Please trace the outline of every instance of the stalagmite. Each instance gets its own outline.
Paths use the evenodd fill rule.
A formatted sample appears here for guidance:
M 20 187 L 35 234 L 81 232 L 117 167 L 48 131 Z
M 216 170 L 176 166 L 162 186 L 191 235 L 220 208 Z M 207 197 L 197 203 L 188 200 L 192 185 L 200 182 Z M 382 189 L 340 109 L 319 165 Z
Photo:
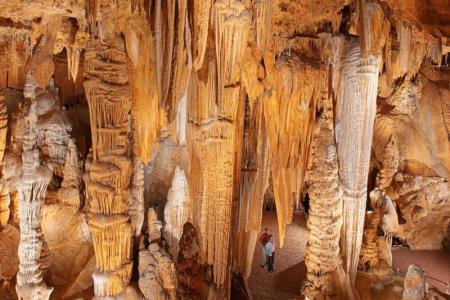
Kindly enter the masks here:
M 90 210 L 89 226 L 92 233 L 96 259 L 96 269 L 93 275 L 95 296 L 99 298 L 116 296 L 128 285 L 131 275 L 131 238 L 133 233 L 128 214 L 128 188 L 132 171 L 131 161 L 128 152 L 128 134 L 129 126 L 128 117 L 131 107 L 131 99 L 124 45 L 123 41 L 119 40 L 114 46 L 103 44 L 98 41 L 93 41 L 89 44 L 85 57 L 86 61 L 84 86 L 89 105 L 93 145 L 93 161 L 90 166 L 89 181 L 87 188 L 90 202 L 89 206 Z
M 404 289 L 402 297 L 402 300 L 420 300 L 425 299 L 426 286 L 425 279 L 425 275 L 421 268 L 415 265 L 410 265 L 408 268 L 407 273 L 405 278 Z
M 132 222 L 132 226 L 135 232 L 135 236 L 139 236 L 141 232 L 144 219 L 144 166 L 141 160 L 135 157 L 133 160 L 133 169 L 131 181 L 131 192 L 129 196 L 129 214 Z
M 186 222 L 191 221 L 191 201 L 190 199 L 188 183 L 183 170 L 177 167 L 174 174 L 171 187 L 169 190 L 167 197 L 167 201 L 164 212 L 164 237 L 168 244 L 171 257 L 175 260 L 178 254 L 179 247 L 178 246 L 183 230 L 183 226 Z
M 82 205 L 80 197 L 80 191 L 79 187 L 81 182 L 81 176 L 78 159 L 78 154 L 76 146 L 73 140 L 71 138 L 68 144 L 64 166 L 63 173 L 63 180 L 61 184 L 61 189 L 57 192 L 59 192 L 59 198 L 62 203 L 72 207 L 78 210 Z
M 344 299 L 343 291 L 339 285 L 340 280 L 339 276 L 342 271 L 342 262 L 340 256 L 339 240 L 342 221 L 342 192 L 339 181 L 337 157 L 334 139 L 332 106 L 331 99 L 323 99 L 324 112 L 317 124 L 318 129 L 314 139 L 312 166 L 309 176 L 309 185 L 310 207 L 307 221 L 307 225 L 310 232 L 306 249 L 305 260 L 307 271 L 307 281 L 305 287 L 305 294 L 308 299 L 325 299 L 330 296 L 337 294 Z
M 178 286 L 177 291 L 177 296 L 181 299 L 196 299 L 200 298 L 200 291 L 198 290 L 200 286 L 202 272 L 200 262 L 200 247 L 197 232 L 194 226 L 189 221 L 183 225 L 183 232 L 179 244 L 179 252 L 177 258 L 176 271 L 177 269 L 177 282 Z
M 25 98 L 30 98 L 33 102 L 30 109 L 27 121 L 27 134 L 24 138 L 23 165 L 23 169 L 18 186 L 18 192 L 20 200 L 19 216 L 20 224 L 19 263 L 19 271 L 17 275 L 17 280 L 16 289 L 19 299 L 28 300 L 48 300 L 53 289 L 47 286 L 44 281 L 40 261 L 42 247 L 44 242 L 41 228 L 42 212 L 43 203 L 46 190 L 51 178 L 51 172 L 44 167 L 40 166 L 39 151 L 36 146 L 36 125 L 37 119 L 34 86 L 32 76 L 27 76 L 27 84 L 24 92 Z
M 162 223 L 158 218 L 156 212 L 154 208 L 150 208 L 148 209 L 147 218 L 147 222 L 148 226 L 147 231 L 148 235 L 148 239 L 150 243 L 161 239 L 161 235 Z
M 343 247 L 344 261 L 344 268 L 354 283 L 359 257 L 363 232 L 364 218 L 366 207 L 367 183 L 372 136 L 376 109 L 376 94 L 377 90 L 379 61 L 376 57 L 360 58 L 360 52 L 357 40 L 351 40 L 346 42 L 343 65 L 341 94 L 338 103 L 336 126 L 336 136 L 339 166 L 339 175 L 343 188 L 343 227 L 341 239 Z

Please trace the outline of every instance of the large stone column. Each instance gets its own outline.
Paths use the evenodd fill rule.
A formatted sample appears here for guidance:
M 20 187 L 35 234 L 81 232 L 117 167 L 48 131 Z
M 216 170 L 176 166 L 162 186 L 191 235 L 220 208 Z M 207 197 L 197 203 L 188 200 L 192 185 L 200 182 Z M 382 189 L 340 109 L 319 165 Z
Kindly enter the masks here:
M 88 46 L 85 56 L 85 80 L 84 84 L 89 105 L 93 147 L 93 160 L 89 168 L 89 180 L 87 188 L 89 202 L 89 226 L 92 234 L 96 260 L 96 269 L 93 274 L 95 299 L 104 299 L 117 296 L 128 284 L 130 280 L 132 267 L 131 254 L 133 230 L 128 213 L 128 199 L 129 187 L 132 169 L 129 148 L 129 115 L 131 108 L 131 94 L 128 80 L 127 59 L 122 38 L 116 38 L 113 43 L 108 44 L 92 41 Z
M 339 166 L 339 175 L 343 189 L 343 225 L 341 239 L 341 245 L 344 256 L 344 268 L 353 283 L 355 279 L 362 239 L 367 193 L 367 184 L 374 120 L 376 112 L 376 104 L 379 64 L 379 58 L 372 56 L 361 58 L 359 42 L 356 38 L 346 42 L 343 62 L 341 94 L 339 100 L 336 127 L 336 137 Z
M 44 242 L 41 226 L 42 216 L 42 210 L 44 203 L 44 196 L 48 185 L 52 177 L 52 173 L 47 168 L 40 166 L 39 153 L 36 143 L 37 138 L 36 125 L 37 121 L 36 104 L 34 100 L 35 94 L 34 92 L 35 86 L 29 73 L 25 87 L 24 96 L 31 99 L 32 103 L 30 109 L 26 122 L 27 133 L 24 137 L 22 158 L 23 162 L 23 168 L 21 176 L 18 183 L 20 232 L 19 255 L 19 271 L 17 275 L 16 291 L 18 295 L 19 300 L 48 300 L 53 288 L 47 287 L 43 279 L 43 274 L 41 264 L 41 253 Z
M 342 219 L 342 193 L 339 182 L 337 157 L 334 136 L 331 99 L 324 99 L 324 113 L 319 120 L 317 130 L 312 149 L 313 155 L 311 170 L 308 175 L 310 185 L 309 189 L 310 207 L 307 225 L 310 231 L 306 248 L 305 261 L 307 268 L 307 279 L 305 287 L 305 294 L 308 299 L 326 299 L 327 296 L 341 294 L 336 283 L 338 267 L 342 271 L 339 242 Z

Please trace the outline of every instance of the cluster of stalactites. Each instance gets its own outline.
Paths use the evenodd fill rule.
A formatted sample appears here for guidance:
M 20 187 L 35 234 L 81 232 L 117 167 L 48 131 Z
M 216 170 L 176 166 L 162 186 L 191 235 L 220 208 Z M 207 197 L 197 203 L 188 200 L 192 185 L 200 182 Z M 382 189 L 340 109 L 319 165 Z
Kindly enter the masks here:
M 312 135 L 313 124 L 315 119 L 315 109 L 322 92 L 326 91 L 326 72 L 317 67 L 317 65 L 302 60 L 301 58 L 284 54 L 277 59 L 273 74 L 273 88 L 266 90 L 264 97 L 264 113 L 270 150 L 271 172 L 276 203 L 280 238 L 280 245 L 283 245 L 286 227 L 292 220 L 293 209 L 299 198 L 303 183 L 308 162 L 308 156 Z
M 128 211 L 128 189 L 132 172 L 132 168 L 128 148 L 128 136 L 129 124 L 128 117 L 131 107 L 131 94 L 128 82 L 128 74 L 125 50 L 119 40 L 115 46 L 104 44 L 94 40 L 89 44 L 85 57 L 86 64 L 85 69 L 87 79 L 84 83 L 89 106 L 93 146 L 93 161 L 89 167 L 89 178 L 87 186 L 87 191 L 89 202 L 89 226 L 92 234 L 96 260 L 96 269 L 93 275 L 95 296 L 99 297 L 114 296 L 122 292 L 128 284 L 131 277 L 131 239 L 134 233 L 129 220 Z
M 233 192 L 233 180 L 235 157 L 236 123 L 237 114 L 241 97 L 241 71 L 249 27 L 251 18 L 249 12 L 242 1 L 231 0 L 214 2 L 211 11 L 211 23 L 214 28 L 214 38 L 215 44 L 211 43 L 212 48 L 206 49 L 205 60 L 203 68 L 207 67 L 207 73 L 201 72 L 192 72 L 190 80 L 188 95 L 188 119 L 189 125 L 187 135 L 188 145 L 192 163 L 190 177 L 201 184 L 192 186 L 192 194 L 195 205 L 192 210 L 197 212 L 192 221 L 198 225 L 201 249 L 201 261 L 212 266 L 213 282 L 220 288 L 225 282 L 227 275 L 229 240 L 231 220 L 231 207 Z M 196 44 L 194 60 L 195 66 L 199 66 L 202 48 L 197 53 L 196 49 L 204 46 Z M 207 34 L 204 30 L 200 33 L 197 27 L 194 34 Z M 215 55 L 216 61 L 209 59 Z

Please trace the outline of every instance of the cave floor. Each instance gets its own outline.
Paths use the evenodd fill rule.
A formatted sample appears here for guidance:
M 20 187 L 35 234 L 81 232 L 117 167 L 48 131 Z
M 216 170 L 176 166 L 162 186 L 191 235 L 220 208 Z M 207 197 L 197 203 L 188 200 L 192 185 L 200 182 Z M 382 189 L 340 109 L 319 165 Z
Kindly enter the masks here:
M 251 274 L 248 283 L 250 291 L 254 300 L 269 300 L 292 299 L 299 296 L 302 282 L 306 279 L 306 267 L 304 263 L 304 258 L 305 250 L 308 234 L 304 217 L 303 212 L 294 212 L 293 222 L 287 228 L 284 247 L 280 249 L 279 244 L 277 219 L 275 210 L 263 213 L 262 229 L 266 227 L 270 228 L 275 239 L 276 243 L 274 273 L 269 273 L 266 268 L 261 268 L 260 263 L 260 258 L 262 250 L 261 246 L 258 241 L 256 248 L 253 261 Z
M 278 229 L 276 211 L 268 211 L 263 214 L 262 228 L 269 227 L 276 240 L 275 261 L 275 273 L 269 273 L 266 268 L 260 268 L 261 247 L 259 243 L 256 245 L 251 274 L 248 281 L 248 286 L 253 300 L 274 300 L 303 299 L 300 295 L 300 290 L 303 282 L 306 278 L 306 267 L 304 261 L 305 248 L 308 236 L 308 232 L 306 228 L 306 223 L 302 212 L 294 212 L 293 222 L 287 228 L 284 248 L 279 249 Z M 450 250 L 446 249 L 435 251 L 414 251 L 407 248 L 393 248 L 393 266 L 395 269 L 399 268 L 401 272 L 405 272 L 410 264 L 414 263 L 422 267 L 429 276 L 440 279 L 441 281 L 450 282 Z M 401 298 L 401 293 L 394 289 L 389 288 L 383 292 L 377 293 L 373 292 L 368 299 L 386 299 L 386 297 L 392 299 Z M 357 290 L 369 288 L 369 283 L 366 278 L 361 277 L 358 281 L 359 289 Z M 429 283 L 444 291 L 446 290 L 446 286 L 428 278 Z

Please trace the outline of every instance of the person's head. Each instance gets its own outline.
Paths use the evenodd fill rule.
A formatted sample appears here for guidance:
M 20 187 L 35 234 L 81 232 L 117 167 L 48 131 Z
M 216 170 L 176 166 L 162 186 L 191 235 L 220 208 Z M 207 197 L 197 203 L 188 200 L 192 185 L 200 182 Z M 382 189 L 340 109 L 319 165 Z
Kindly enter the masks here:
M 270 230 L 266 227 L 264 230 L 266 233 Z

